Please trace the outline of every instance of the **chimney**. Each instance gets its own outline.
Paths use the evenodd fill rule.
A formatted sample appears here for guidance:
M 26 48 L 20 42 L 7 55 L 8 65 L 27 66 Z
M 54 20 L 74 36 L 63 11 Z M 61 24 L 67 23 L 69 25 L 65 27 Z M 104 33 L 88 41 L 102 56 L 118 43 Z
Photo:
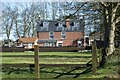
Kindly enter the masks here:
M 69 28 L 70 26 L 70 19 L 66 19 L 66 28 Z

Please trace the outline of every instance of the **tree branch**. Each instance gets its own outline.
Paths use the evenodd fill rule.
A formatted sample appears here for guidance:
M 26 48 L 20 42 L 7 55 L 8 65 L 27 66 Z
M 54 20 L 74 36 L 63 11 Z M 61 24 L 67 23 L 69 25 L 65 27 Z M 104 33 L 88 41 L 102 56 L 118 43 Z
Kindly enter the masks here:
M 118 2 L 117 6 L 114 8 L 112 14 L 116 13 L 117 10 L 120 5 L 120 2 Z
M 101 5 L 106 9 L 108 8 L 102 3 L 104 2 L 100 2 Z
M 116 29 L 119 33 L 120 31 L 116 26 Z
M 84 6 L 87 2 L 84 3 L 76 10 L 77 11 L 72 14 L 70 15 L 74 15 Z
M 120 16 L 116 19 L 115 23 L 118 24 L 116 23 L 120 22 Z

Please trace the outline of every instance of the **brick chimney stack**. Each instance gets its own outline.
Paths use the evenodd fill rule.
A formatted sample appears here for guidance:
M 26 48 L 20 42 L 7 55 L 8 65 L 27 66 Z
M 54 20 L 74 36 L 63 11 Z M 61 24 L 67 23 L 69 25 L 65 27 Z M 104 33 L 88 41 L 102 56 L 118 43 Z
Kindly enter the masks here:
M 69 28 L 70 26 L 70 19 L 66 19 L 66 28 Z

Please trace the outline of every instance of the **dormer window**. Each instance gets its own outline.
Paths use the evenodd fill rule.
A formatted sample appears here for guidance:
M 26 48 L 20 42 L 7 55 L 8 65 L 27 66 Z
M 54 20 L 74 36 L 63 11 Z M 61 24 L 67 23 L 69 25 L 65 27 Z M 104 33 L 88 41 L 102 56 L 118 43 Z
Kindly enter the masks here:
M 74 22 L 71 22 L 70 25 L 73 26 L 74 26 Z
M 76 23 L 76 27 L 79 27 L 79 23 L 77 21 Z
M 43 25 L 44 27 L 48 27 L 49 23 L 50 22 L 43 22 Z
M 59 25 L 58 21 L 55 25 L 55 26 L 59 26 Z
M 63 24 L 63 27 L 66 28 L 66 26 L 67 25 Z
M 67 27 L 65 22 L 64 21 L 62 25 L 65 29 Z
M 39 27 L 40 26 L 43 27 L 43 23 L 44 22 L 40 23 Z
M 41 31 L 48 31 L 49 22 L 42 22 L 40 23 L 41 29 Z
M 57 27 L 57 31 L 60 31 L 64 30 L 63 23 L 59 22 Z

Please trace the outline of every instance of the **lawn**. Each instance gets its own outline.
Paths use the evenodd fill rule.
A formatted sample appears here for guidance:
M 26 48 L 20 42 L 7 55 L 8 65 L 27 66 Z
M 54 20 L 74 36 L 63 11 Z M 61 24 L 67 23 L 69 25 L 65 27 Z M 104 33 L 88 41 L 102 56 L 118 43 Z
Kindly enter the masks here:
M 40 52 L 39 55 L 39 63 L 46 64 L 80 64 L 87 63 L 90 59 L 91 61 L 91 53 L 85 53 L 71 52 Z M 3 53 L 1 54 L 2 58 L 2 63 L 14 63 L 12 64 L 19 63 L 34 63 L 34 53 L 32 52 L 26 52 L 24 53 Z
M 108 59 L 108 63 L 106 64 L 105 68 L 98 68 L 97 73 L 97 75 L 92 75 L 92 72 L 90 67 L 85 68 L 81 68 L 77 67 L 73 68 L 69 66 L 67 67 L 41 67 L 40 72 L 40 80 L 44 79 L 46 80 L 57 79 L 68 80 L 69 77 L 69 80 L 83 80 L 87 79 L 96 78 L 103 80 L 103 78 L 110 77 L 112 77 L 111 76 L 115 78 L 117 75 L 118 77 L 118 63 L 119 65 L 118 57 L 114 56 L 112 56 L 112 57 Z M 39 53 L 40 59 L 39 63 L 50 64 L 80 64 L 87 63 L 90 59 L 91 61 L 91 53 L 87 53 L 73 52 L 41 52 Z M 34 76 L 34 71 L 29 70 L 29 68 L 16 68 L 8 67 L 10 68 L 6 68 L 2 69 L 2 78 L 7 78 L 3 80 L 7 80 L 6 79 L 10 80 L 10 78 L 13 79 L 18 80 L 16 79 L 22 80 L 26 79 L 31 80 L 33 80 Z M 2 58 L 2 62 L 3 64 L 7 64 L 12 63 L 12 64 L 19 63 L 33 63 L 34 61 L 34 56 L 33 58 L 34 53 L 32 52 L 27 52 L 23 53 L 0 53 L 0 55 Z M 23 79 L 20 79 L 21 78 Z

